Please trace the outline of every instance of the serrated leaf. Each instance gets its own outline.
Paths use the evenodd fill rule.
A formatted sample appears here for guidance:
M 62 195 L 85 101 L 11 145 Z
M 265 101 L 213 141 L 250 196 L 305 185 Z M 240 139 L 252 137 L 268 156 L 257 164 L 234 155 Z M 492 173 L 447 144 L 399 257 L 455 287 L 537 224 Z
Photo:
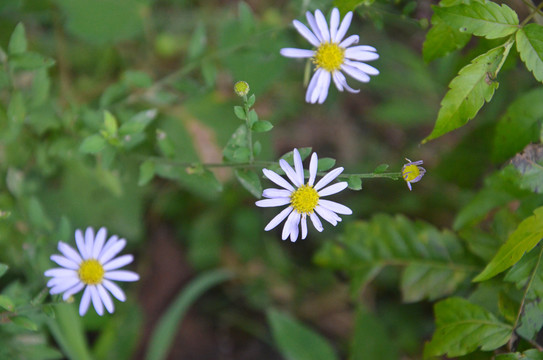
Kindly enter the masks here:
M 284 357 L 291 360 L 331 360 L 338 359 L 337 355 L 326 339 L 306 326 L 287 315 L 275 310 L 267 310 L 268 323 L 270 324 L 275 343 Z
M 140 165 L 140 169 L 138 183 L 139 186 L 143 186 L 147 184 L 153 179 L 155 172 L 155 164 L 152 160 L 147 160 Z
M 525 304 L 523 309 L 523 313 L 520 320 L 520 326 L 516 330 L 517 334 L 528 340 L 534 340 L 537 334 L 543 326 L 543 301 L 535 301 Z
M 235 173 L 236 177 L 243 187 L 247 190 L 254 196 L 259 199 L 261 198 L 262 194 L 262 187 L 259 176 L 255 172 L 251 170 L 243 169 L 236 169 Z
M 443 21 L 435 12 L 431 19 L 432 25 L 426 36 L 423 46 L 423 58 L 425 62 L 429 62 L 437 58 L 445 56 L 451 52 L 462 48 L 467 44 L 471 37 L 471 35 L 467 33 L 463 33 Z
M 18 23 L 13 32 L 10 38 L 8 45 L 8 54 L 13 55 L 23 53 L 27 50 L 27 44 L 25 30 L 23 23 Z
M 319 265 L 340 269 L 349 273 L 353 279 L 364 279 L 358 285 L 363 286 L 375 276 L 377 271 L 385 267 L 393 265 L 403 268 L 401 279 L 401 288 L 404 301 L 417 301 L 425 298 L 434 299 L 452 292 L 469 275 L 478 270 L 467 254 L 461 243 L 452 232 L 441 232 L 431 225 L 421 222 L 413 222 L 400 215 L 393 217 L 382 214 L 374 216 L 369 222 L 358 222 L 346 224 L 343 236 L 339 238 L 340 249 L 333 246 L 323 247 L 314 258 Z
M 38 328 L 37 324 L 25 316 L 16 316 L 12 318 L 11 319 L 12 323 L 27 330 L 36 331 Z
M 9 297 L 5 295 L 0 295 L 0 307 L 3 308 L 8 311 L 14 311 L 15 307 L 15 305 L 12 299 Z
M 258 121 L 254 122 L 251 128 L 254 132 L 265 132 L 269 131 L 273 128 L 273 124 L 271 122 L 264 120 L 260 120 Z
M 507 56 L 512 45 L 512 41 L 490 50 L 474 59 L 472 62 L 460 70 L 458 76 L 453 79 L 449 85 L 450 89 L 441 102 L 441 106 L 435 126 L 431 134 L 423 140 L 423 143 L 436 138 L 466 124 L 470 120 L 474 117 L 483 105 L 485 101 L 490 101 L 498 84 L 495 79 L 500 69 L 503 59 Z
M 9 266 L 5 264 L 1 263 L 0 264 L 0 277 L 1 277 L 6 273 L 9 268 Z
M 485 309 L 466 300 L 461 298 L 454 297 L 438 302 L 434 307 L 436 322 L 436 329 L 430 342 L 426 344 L 424 351 L 425 358 L 429 356 L 440 356 L 445 354 L 449 357 L 461 356 L 472 352 L 479 348 L 484 351 L 491 351 L 505 344 L 510 338 L 513 330 L 511 325 L 501 322 L 491 313 Z
M 361 178 L 357 176 L 352 175 L 348 177 L 347 181 L 349 189 L 353 190 L 358 191 L 362 189 L 362 180 Z
M 94 134 L 84 139 L 80 147 L 79 146 L 79 151 L 86 154 L 95 154 L 101 151 L 106 147 L 107 143 L 105 139 L 100 135 L 96 134 Z
M 543 237 L 543 206 L 534 210 L 534 215 L 527 218 L 521 222 L 517 228 L 508 238 L 505 244 L 501 246 L 496 255 L 480 274 L 473 281 L 483 281 L 489 279 L 512 266 L 518 262 L 524 254 L 534 248 Z
M 519 21 L 516 12 L 504 4 L 500 5 L 490 1 L 480 2 L 474 1 L 469 4 L 460 4 L 455 6 L 445 7 L 433 6 L 434 12 L 446 23 L 462 32 L 465 32 L 491 39 L 501 38 L 511 34 L 518 30 Z
M 538 81 L 543 82 L 543 26 L 533 23 L 525 26 L 520 30 L 516 34 L 517 49 L 522 60 L 525 64 L 528 70 L 532 72 L 534 76 Z

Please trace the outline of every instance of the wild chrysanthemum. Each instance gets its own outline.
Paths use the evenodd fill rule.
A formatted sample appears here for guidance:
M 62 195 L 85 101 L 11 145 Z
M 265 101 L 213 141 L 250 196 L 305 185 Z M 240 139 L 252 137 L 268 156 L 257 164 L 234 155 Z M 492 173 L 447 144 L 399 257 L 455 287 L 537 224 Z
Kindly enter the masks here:
M 325 187 L 343 171 L 342 167 L 336 168 L 327 174 L 314 185 L 317 172 L 318 158 L 316 153 L 312 154 L 309 169 L 309 181 L 305 183 L 304 171 L 301 157 L 297 149 L 293 149 L 294 169 L 282 158 L 279 162 L 281 167 L 294 186 L 293 186 L 282 177 L 273 171 L 263 168 L 264 175 L 283 189 L 270 188 L 264 190 L 262 195 L 267 199 L 257 201 L 256 205 L 260 207 L 273 207 L 287 205 L 289 206 L 283 210 L 266 225 L 265 232 L 273 229 L 287 217 L 282 233 L 283 240 L 290 236 L 292 243 L 297 240 L 299 233 L 299 226 L 301 223 L 301 238 L 305 239 L 307 235 L 307 216 L 311 219 L 314 226 L 320 233 L 323 229 L 319 215 L 334 226 L 342 220 L 337 214 L 350 215 L 353 211 L 344 205 L 321 198 L 339 192 L 347 187 L 347 182 L 341 182 Z
M 406 158 L 406 160 L 409 162 L 402 167 L 402 176 L 404 180 L 405 180 L 410 191 L 412 190 L 411 183 L 415 183 L 421 180 L 424 175 L 426 171 L 423 167 L 419 166 L 423 164 L 423 161 L 421 160 L 414 162 Z
M 370 75 L 378 75 L 379 71 L 373 67 L 364 63 L 363 61 L 371 61 L 380 58 L 374 47 L 365 45 L 350 46 L 359 42 L 359 35 L 352 35 L 343 40 L 352 20 L 352 12 L 348 12 L 340 23 L 340 14 L 338 8 L 333 8 L 329 27 L 324 16 L 320 10 L 316 10 L 314 16 L 310 11 L 305 14 L 311 30 L 299 21 L 294 19 L 293 24 L 299 33 L 317 49 L 312 50 L 292 48 L 284 48 L 280 50 L 282 56 L 294 58 L 311 58 L 316 68 L 315 72 L 308 86 L 305 98 L 306 102 L 322 104 L 327 97 L 331 78 L 339 91 L 347 90 L 352 93 L 357 93 L 361 91 L 350 88 L 343 73 L 344 72 L 356 80 L 366 83 L 370 81 Z
M 93 228 L 87 227 L 84 236 L 81 230 L 77 229 L 74 235 L 79 253 L 66 243 L 59 241 L 58 249 L 63 255 L 52 255 L 50 259 L 62 267 L 46 270 L 44 275 L 52 278 L 47 283 L 51 294 L 62 294 L 65 301 L 71 296 L 84 289 L 79 309 L 79 313 L 82 317 L 87 311 L 91 301 L 97 313 L 101 316 L 104 312 L 104 306 L 110 314 L 114 311 L 114 305 L 108 291 L 116 298 L 121 301 L 126 301 L 125 293 L 112 281 L 139 281 L 139 275 L 131 271 L 118 269 L 134 261 L 132 255 L 125 255 L 114 258 L 126 245 L 126 239 L 119 239 L 117 235 L 112 236 L 106 241 L 107 230 L 103 227 L 99 229 L 95 236 Z

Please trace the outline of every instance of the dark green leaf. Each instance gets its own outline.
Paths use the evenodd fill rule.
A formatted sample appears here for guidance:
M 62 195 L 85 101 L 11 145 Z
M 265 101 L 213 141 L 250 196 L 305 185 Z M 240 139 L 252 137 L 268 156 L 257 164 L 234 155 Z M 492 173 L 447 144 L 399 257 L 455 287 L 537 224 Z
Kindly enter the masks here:
M 13 32 L 10 38 L 8 46 L 8 53 L 10 56 L 12 55 L 24 53 L 27 49 L 27 44 L 25 30 L 23 23 L 18 23 Z
M 495 360 L 543 360 L 543 352 L 540 351 L 536 349 L 530 349 L 521 354 L 522 353 L 516 353 L 500 354 L 496 355 Z
M 479 36 L 483 36 L 489 39 L 501 38 L 511 34 L 518 30 L 519 21 L 516 12 L 504 4 L 500 5 L 490 1 L 480 2 L 474 1 L 469 4 L 460 4 L 455 6 L 445 7 L 433 6 L 434 12 L 446 23 L 462 32 L 470 33 Z
M 434 308 L 437 328 L 430 342 L 426 344 L 424 351 L 425 358 L 428 356 L 440 356 L 445 354 L 449 357 L 461 356 L 472 352 L 479 348 L 484 351 L 491 351 L 501 346 L 507 342 L 512 334 L 512 329 L 511 325 L 503 323 L 487 310 L 464 299 L 454 297 L 438 302 Z
M 35 70 L 34 77 L 32 83 L 32 106 L 37 107 L 42 106 L 49 96 L 50 86 L 50 82 L 48 74 L 46 69 Z
M 253 14 L 251 9 L 248 4 L 242 1 L 240 1 L 238 5 L 240 21 L 241 24 L 240 24 L 244 32 L 249 33 L 254 30 L 255 26 L 255 22 Z
M 273 125 L 268 121 L 262 120 L 260 120 L 253 123 L 252 128 L 253 131 L 256 132 L 265 132 L 270 131 L 273 127 Z
M 143 186 L 149 183 L 153 178 L 155 174 L 155 164 L 152 160 L 147 160 L 140 165 L 140 170 L 138 184 L 139 186 Z
M 12 95 L 8 106 L 7 113 L 8 119 L 11 123 L 16 124 L 22 124 L 24 120 L 26 114 L 26 110 L 22 93 L 18 91 L 14 91 Z
M 354 360 L 365 360 L 369 359 L 376 360 L 389 360 L 398 359 L 398 350 L 394 341 L 387 333 L 383 321 L 376 316 L 362 309 L 358 309 L 356 317 L 354 334 L 350 346 L 351 350 L 349 359 Z
M 100 135 L 96 134 L 90 136 L 85 139 L 84 140 L 79 148 L 79 151 L 86 154 L 95 154 L 101 151 L 105 148 L 107 144 L 105 139 Z
M 55 305 L 55 317 L 47 319 L 47 324 L 52 335 L 56 342 L 60 347 L 69 359 L 88 360 L 92 359 L 86 340 L 81 319 L 74 306 L 74 304 L 61 303 Z
M 53 66 L 55 63 L 55 61 L 40 54 L 33 52 L 25 52 L 9 56 L 9 61 L 10 67 L 15 70 L 33 70 L 47 68 Z
M 156 109 L 150 109 L 139 112 L 127 121 L 122 124 L 119 129 L 119 133 L 121 136 L 137 134 L 142 133 L 147 127 L 156 117 L 158 113 Z
M 207 42 L 206 31 L 205 26 L 200 22 L 195 28 L 189 43 L 188 50 L 188 61 L 192 61 L 198 58 L 204 53 Z
M 156 133 L 156 139 L 160 150 L 163 155 L 168 158 L 172 158 L 175 157 L 175 148 L 171 141 L 165 132 L 157 128 Z
M 299 322 L 287 315 L 275 310 L 267 310 L 268 321 L 270 325 L 275 342 L 284 358 L 292 360 L 333 360 L 338 358 L 332 347 L 325 338 Z
M 528 70 L 532 72 L 534 76 L 538 81 L 543 82 L 543 26 L 533 23 L 525 26 L 516 33 L 517 49 L 523 62 L 524 62 Z
M 262 187 L 259 176 L 255 172 L 251 170 L 243 169 L 236 169 L 235 172 L 236 177 L 243 187 L 247 190 L 254 196 L 259 199 L 261 198 L 262 194 Z
M 466 124 L 471 119 L 475 116 L 484 103 L 490 101 L 499 84 L 495 80 L 502 64 L 502 60 L 506 58 L 512 45 L 512 41 L 490 50 L 474 59 L 470 64 L 461 69 L 457 77 L 454 78 L 449 85 L 450 89 L 441 102 L 441 106 L 435 126 L 431 134 L 423 140 L 423 143 L 436 138 Z
M 520 326 L 516 330 L 517 334 L 528 340 L 535 340 L 537 334 L 543 326 L 543 301 L 536 301 L 527 303 L 524 307 L 522 316 L 520 320 Z
M 372 172 L 375 174 L 379 174 L 385 172 L 389 167 L 389 165 L 387 164 L 381 164 Z
M 13 323 L 18 326 L 28 330 L 35 331 L 39 328 L 38 327 L 36 323 L 28 318 L 28 317 L 20 315 L 21 316 L 16 316 L 11 318 L 12 323 Z
M 522 221 L 515 231 L 509 237 L 506 243 L 500 248 L 495 256 L 485 268 L 473 281 L 483 281 L 489 279 L 517 263 L 525 253 L 529 251 L 535 247 L 543 237 L 543 206 L 534 210 L 534 215 L 529 217 Z
M 223 151 L 223 155 L 227 161 L 236 161 L 235 156 L 236 151 L 242 148 L 247 148 L 247 128 L 245 124 L 241 124 L 232 135 Z
M 5 264 L 1 263 L 0 264 L 0 277 L 1 277 L 6 273 L 9 268 L 9 266 Z

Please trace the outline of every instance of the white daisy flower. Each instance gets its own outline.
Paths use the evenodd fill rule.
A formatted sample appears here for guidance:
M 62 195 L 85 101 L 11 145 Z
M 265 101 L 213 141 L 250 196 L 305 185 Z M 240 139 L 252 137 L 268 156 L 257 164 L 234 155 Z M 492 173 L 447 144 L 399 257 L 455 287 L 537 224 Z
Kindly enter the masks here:
M 412 190 L 411 183 L 415 183 L 421 180 L 421 179 L 427 171 L 422 167 L 418 165 L 423 165 L 423 161 L 421 160 L 413 162 L 407 158 L 405 159 L 409 162 L 402 167 L 402 176 L 404 180 L 405 180 L 410 191 Z
M 370 75 L 378 75 L 379 71 L 375 68 L 362 62 L 375 60 L 379 58 L 374 47 L 366 45 L 351 46 L 358 43 L 359 35 L 352 35 L 343 40 L 352 20 L 352 12 L 348 12 L 340 23 L 340 14 L 338 8 L 332 10 L 329 27 L 323 14 L 320 10 L 316 10 L 314 16 L 310 11 L 305 14 L 311 30 L 299 21 L 294 19 L 293 24 L 299 33 L 317 49 L 313 50 L 290 48 L 284 48 L 280 50 L 282 56 L 294 58 L 311 58 L 316 67 L 316 71 L 309 83 L 306 94 L 305 102 L 322 104 L 327 97 L 331 79 L 339 91 L 347 90 L 352 93 L 357 93 L 361 90 L 352 89 L 347 83 L 344 73 L 357 80 L 366 83 L 370 81 Z
M 81 230 L 77 229 L 74 235 L 79 253 L 66 243 L 59 241 L 58 249 L 63 255 L 53 255 L 49 258 L 62 267 L 46 270 L 44 276 L 52 277 L 47 284 L 52 295 L 63 293 L 63 301 L 84 289 L 79 309 L 79 313 L 82 317 L 87 311 L 91 301 L 97 313 L 103 315 L 105 307 L 110 314 L 114 311 L 114 305 L 108 291 L 120 301 L 126 301 L 125 293 L 112 281 L 139 281 L 139 275 L 131 271 L 118 269 L 134 261 L 132 255 L 124 255 L 114 258 L 126 246 L 126 240 L 113 235 L 106 241 L 107 230 L 103 227 L 99 229 L 95 236 L 93 228 L 87 227 L 84 236 Z
M 282 177 L 273 171 L 263 168 L 264 175 L 283 189 L 270 188 L 264 190 L 262 196 L 267 199 L 257 201 L 256 205 L 260 207 L 273 207 L 287 205 L 289 206 L 283 210 L 266 225 L 265 231 L 272 230 L 286 218 L 282 233 L 283 240 L 290 236 L 292 243 L 297 240 L 299 233 L 299 226 L 301 223 L 301 238 L 305 239 L 307 235 L 307 216 L 311 219 L 313 225 L 319 232 L 323 231 L 323 227 L 317 214 L 334 226 L 342 220 L 337 214 L 350 215 L 353 211 L 344 205 L 321 198 L 340 192 L 348 186 L 347 182 L 341 182 L 325 187 L 345 170 L 341 167 L 332 170 L 314 185 L 317 172 L 318 158 L 316 153 L 312 153 L 309 169 L 309 181 L 305 183 L 304 171 L 301 157 L 297 149 L 293 149 L 294 169 L 283 159 L 278 162 L 294 187 Z

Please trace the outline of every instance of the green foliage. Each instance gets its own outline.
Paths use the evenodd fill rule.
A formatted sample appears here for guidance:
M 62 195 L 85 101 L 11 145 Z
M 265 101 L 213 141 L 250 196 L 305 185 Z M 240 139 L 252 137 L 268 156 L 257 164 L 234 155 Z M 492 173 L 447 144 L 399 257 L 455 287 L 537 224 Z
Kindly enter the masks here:
M 425 346 L 424 357 L 439 356 L 445 354 L 450 357 L 461 356 L 474 351 L 479 347 L 484 351 L 497 349 L 508 341 L 512 334 L 512 327 L 509 325 L 500 321 L 491 313 L 485 309 L 464 299 L 455 297 L 451 297 L 436 304 L 434 308 L 436 320 L 436 330 L 431 341 Z
M 525 64 L 528 70 L 532 72 L 534 76 L 538 81 L 543 82 L 543 26 L 536 24 L 528 24 L 516 33 L 517 49 L 522 60 Z
M 359 309 L 356 315 L 354 334 L 351 341 L 350 359 L 355 360 L 360 360 L 370 358 L 376 360 L 389 360 L 398 358 L 398 351 L 392 339 L 390 339 L 384 328 L 383 324 L 378 317 L 367 311 Z
M 541 186 L 543 182 L 543 148 L 539 145 L 528 145 L 522 153 L 518 154 L 511 160 L 520 175 L 520 179 L 519 184 L 521 188 L 527 189 L 537 193 L 543 193 L 543 187 Z

